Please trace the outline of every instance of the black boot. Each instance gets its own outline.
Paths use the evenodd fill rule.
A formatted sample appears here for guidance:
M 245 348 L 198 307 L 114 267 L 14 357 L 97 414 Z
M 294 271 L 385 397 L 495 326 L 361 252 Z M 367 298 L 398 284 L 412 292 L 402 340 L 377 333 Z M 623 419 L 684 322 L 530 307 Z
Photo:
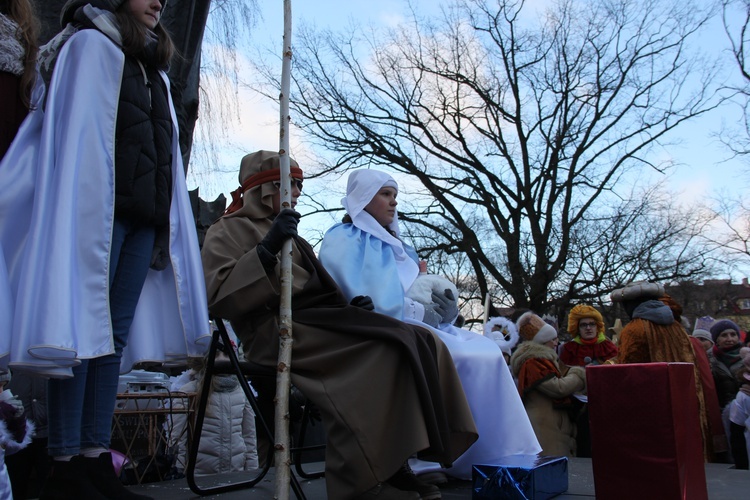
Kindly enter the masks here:
M 417 492 L 422 500 L 437 500 L 441 499 L 441 492 L 438 486 L 421 481 L 414 473 L 406 461 L 402 466 L 387 482 L 392 486 L 400 490 Z
M 80 457 L 74 457 L 69 461 L 53 461 L 51 467 L 50 473 L 39 495 L 39 500 L 78 500 L 82 499 L 91 500 L 105 500 L 108 498 L 101 494 L 93 485 L 87 474 Z
M 130 491 L 124 486 L 116 475 L 113 466 L 111 453 L 105 452 L 94 458 L 79 457 L 84 463 L 90 480 L 99 493 L 109 499 L 114 500 L 153 500 L 151 497 L 134 493 Z

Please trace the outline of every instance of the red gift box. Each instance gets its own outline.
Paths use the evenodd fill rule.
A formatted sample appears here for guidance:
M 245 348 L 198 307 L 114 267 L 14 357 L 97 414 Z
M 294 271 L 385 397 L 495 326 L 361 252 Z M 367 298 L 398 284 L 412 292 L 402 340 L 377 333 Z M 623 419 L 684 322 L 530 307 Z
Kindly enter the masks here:
M 689 363 L 650 363 L 637 364 L 587 366 L 586 371 L 588 390 L 588 402 L 592 449 L 592 460 L 596 497 L 600 500 L 624 499 L 703 500 L 708 498 L 705 473 L 698 400 L 695 386 L 693 365 Z

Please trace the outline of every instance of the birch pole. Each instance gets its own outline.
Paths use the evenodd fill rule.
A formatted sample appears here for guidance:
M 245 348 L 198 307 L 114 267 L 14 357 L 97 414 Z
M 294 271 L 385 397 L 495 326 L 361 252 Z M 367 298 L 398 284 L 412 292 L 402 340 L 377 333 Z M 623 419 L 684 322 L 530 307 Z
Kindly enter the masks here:
M 489 293 L 487 293 L 485 298 L 483 316 L 483 327 L 487 324 L 489 317 L 490 310 L 491 304 L 491 297 Z
M 284 243 L 281 254 L 280 273 L 281 296 L 280 301 L 280 333 L 276 385 L 275 410 L 275 459 L 276 477 L 274 498 L 280 500 L 288 500 L 291 480 L 290 462 L 289 411 L 289 397 L 291 384 L 290 373 L 293 340 L 292 333 L 292 243 L 291 239 Z M 290 81 L 292 51 L 291 46 L 291 0 L 284 0 L 284 26 L 282 68 L 280 102 L 280 144 L 279 149 L 281 181 L 281 208 L 291 208 L 291 189 L 289 143 L 289 126 L 290 122 L 289 107 Z

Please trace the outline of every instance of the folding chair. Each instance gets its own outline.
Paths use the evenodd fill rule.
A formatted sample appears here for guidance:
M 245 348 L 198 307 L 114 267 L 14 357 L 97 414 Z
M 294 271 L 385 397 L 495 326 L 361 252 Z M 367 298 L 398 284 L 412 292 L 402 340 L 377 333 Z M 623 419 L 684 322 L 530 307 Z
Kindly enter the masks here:
M 217 328 L 213 333 L 208 353 L 200 399 L 198 403 L 194 433 L 188 456 L 188 461 L 185 472 L 187 482 L 190 490 L 199 495 L 215 494 L 252 487 L 257 484 L 265 477 L 274 461 L 274 447 L 270 446 L 264 464 L 252 478 L 233 483 L 209 487 L 201 487 L 196 482 L 195 467 L 212 378 L 217 375 L 227 374 L 236 376 L 244 392 L 256 415 L 257 435 L 264 434 L 272 444 L 275 437 L 263 416 L 257 400 L 248 382 L 248 378 L 271 378 L 275 384 L 276 374 L 274 369 L 260 366 L 244 361 L 240 361 L 233 349 L 226 349 L 229 359 L 216 361 L 215 355 L 220 343 L 226 346 L 231 345 L 229 336 L 222 320 L 214 317 Z M 302 470 L 301 455 L 304 451 L 322 449 L 325 445 L 302 446 L 306 427 L 304 423 L 308 420 L 312 403 L 308 402 L 304 407 L 303 422 L 298 438 L 299 446 L 290 448 L 290 454 L 293 458 L 296 470 L 300 476 L 307 479 L 323 478 L 324 472 L 307 473 Z M 298 500 L 307 500 L 293 471 L 291 476 L 291 486 Z

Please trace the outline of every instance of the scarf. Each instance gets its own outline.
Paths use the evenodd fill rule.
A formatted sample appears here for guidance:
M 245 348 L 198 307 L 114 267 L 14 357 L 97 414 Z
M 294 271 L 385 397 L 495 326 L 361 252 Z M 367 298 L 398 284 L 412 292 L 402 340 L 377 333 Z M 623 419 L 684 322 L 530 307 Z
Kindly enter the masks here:
M 69 38 L 82 29 L 96 29 L 115 43 L 118 47 L 122 47 L 122 38 L 116 16 L 113 12 L 95 7 L 89 4 L 78 7 L 73 15 L 73 21 L 67 24 L 63 30 L 54 37 L 46 44 L 40 48 L 38 56 L 39 66 L 39 71 L 46 85 L 49 86 L 56 61 L 61 48 Z M 154 65 L 158 36 L 150 30 L 147 30 L 148 39 L 139 58 L 143 59 L 148 65 Z
M 562 375 L 554 361 L 542 358 L 532 358 L 525 362 L 522 366 L 518 374 L 518 387 L 519 393 L 522 399 L 535 389 L 542 383 L 554 378 L 562 378 Z M 572 402 L 570 396 L 557 399 L 552 398 L 554 409 L 567 409 Z
M 731 369 L 732 366 L 742 359 L 739 352 L 742 345 L 739 343 L 729 348 L 720 348 L 717 346 L 713 346 L 713 352 L 714 356 L 717 360 L 721 362 Z
M 74 15 L 74 22 L 67 24 L 63 30 L 54 37 L 46 44 L 40 48 L 38 56 L 40 73 L 46 85 L 50 83 L 55 64 L 61 48 L 70 37 L 82 28 L 93 28 L 104 34 L 120 47 L 122 43 L 121 35 L 114 13 L 87 4 L 77 9 Z
M 211 381 L 212 389 L 217 392 L 228 392 L 232 391 L 239 386 L 239 381 L 235 375 L 218 375 L 213 377 Z
M 606 337 L 603 333 L 599 333 L 597 337 L 589 340 L 581 338 L 580 335 L 573 338 L 573 341 L 579 344 L 584 345 L 592 345 L 600 343 L 605 341 Z
M 0 71 L 7 72 L 17 76 L 22 76 L 24 69 L 24 62 L 26 49 L 17 23 L 9 17 L 0 12 Z

